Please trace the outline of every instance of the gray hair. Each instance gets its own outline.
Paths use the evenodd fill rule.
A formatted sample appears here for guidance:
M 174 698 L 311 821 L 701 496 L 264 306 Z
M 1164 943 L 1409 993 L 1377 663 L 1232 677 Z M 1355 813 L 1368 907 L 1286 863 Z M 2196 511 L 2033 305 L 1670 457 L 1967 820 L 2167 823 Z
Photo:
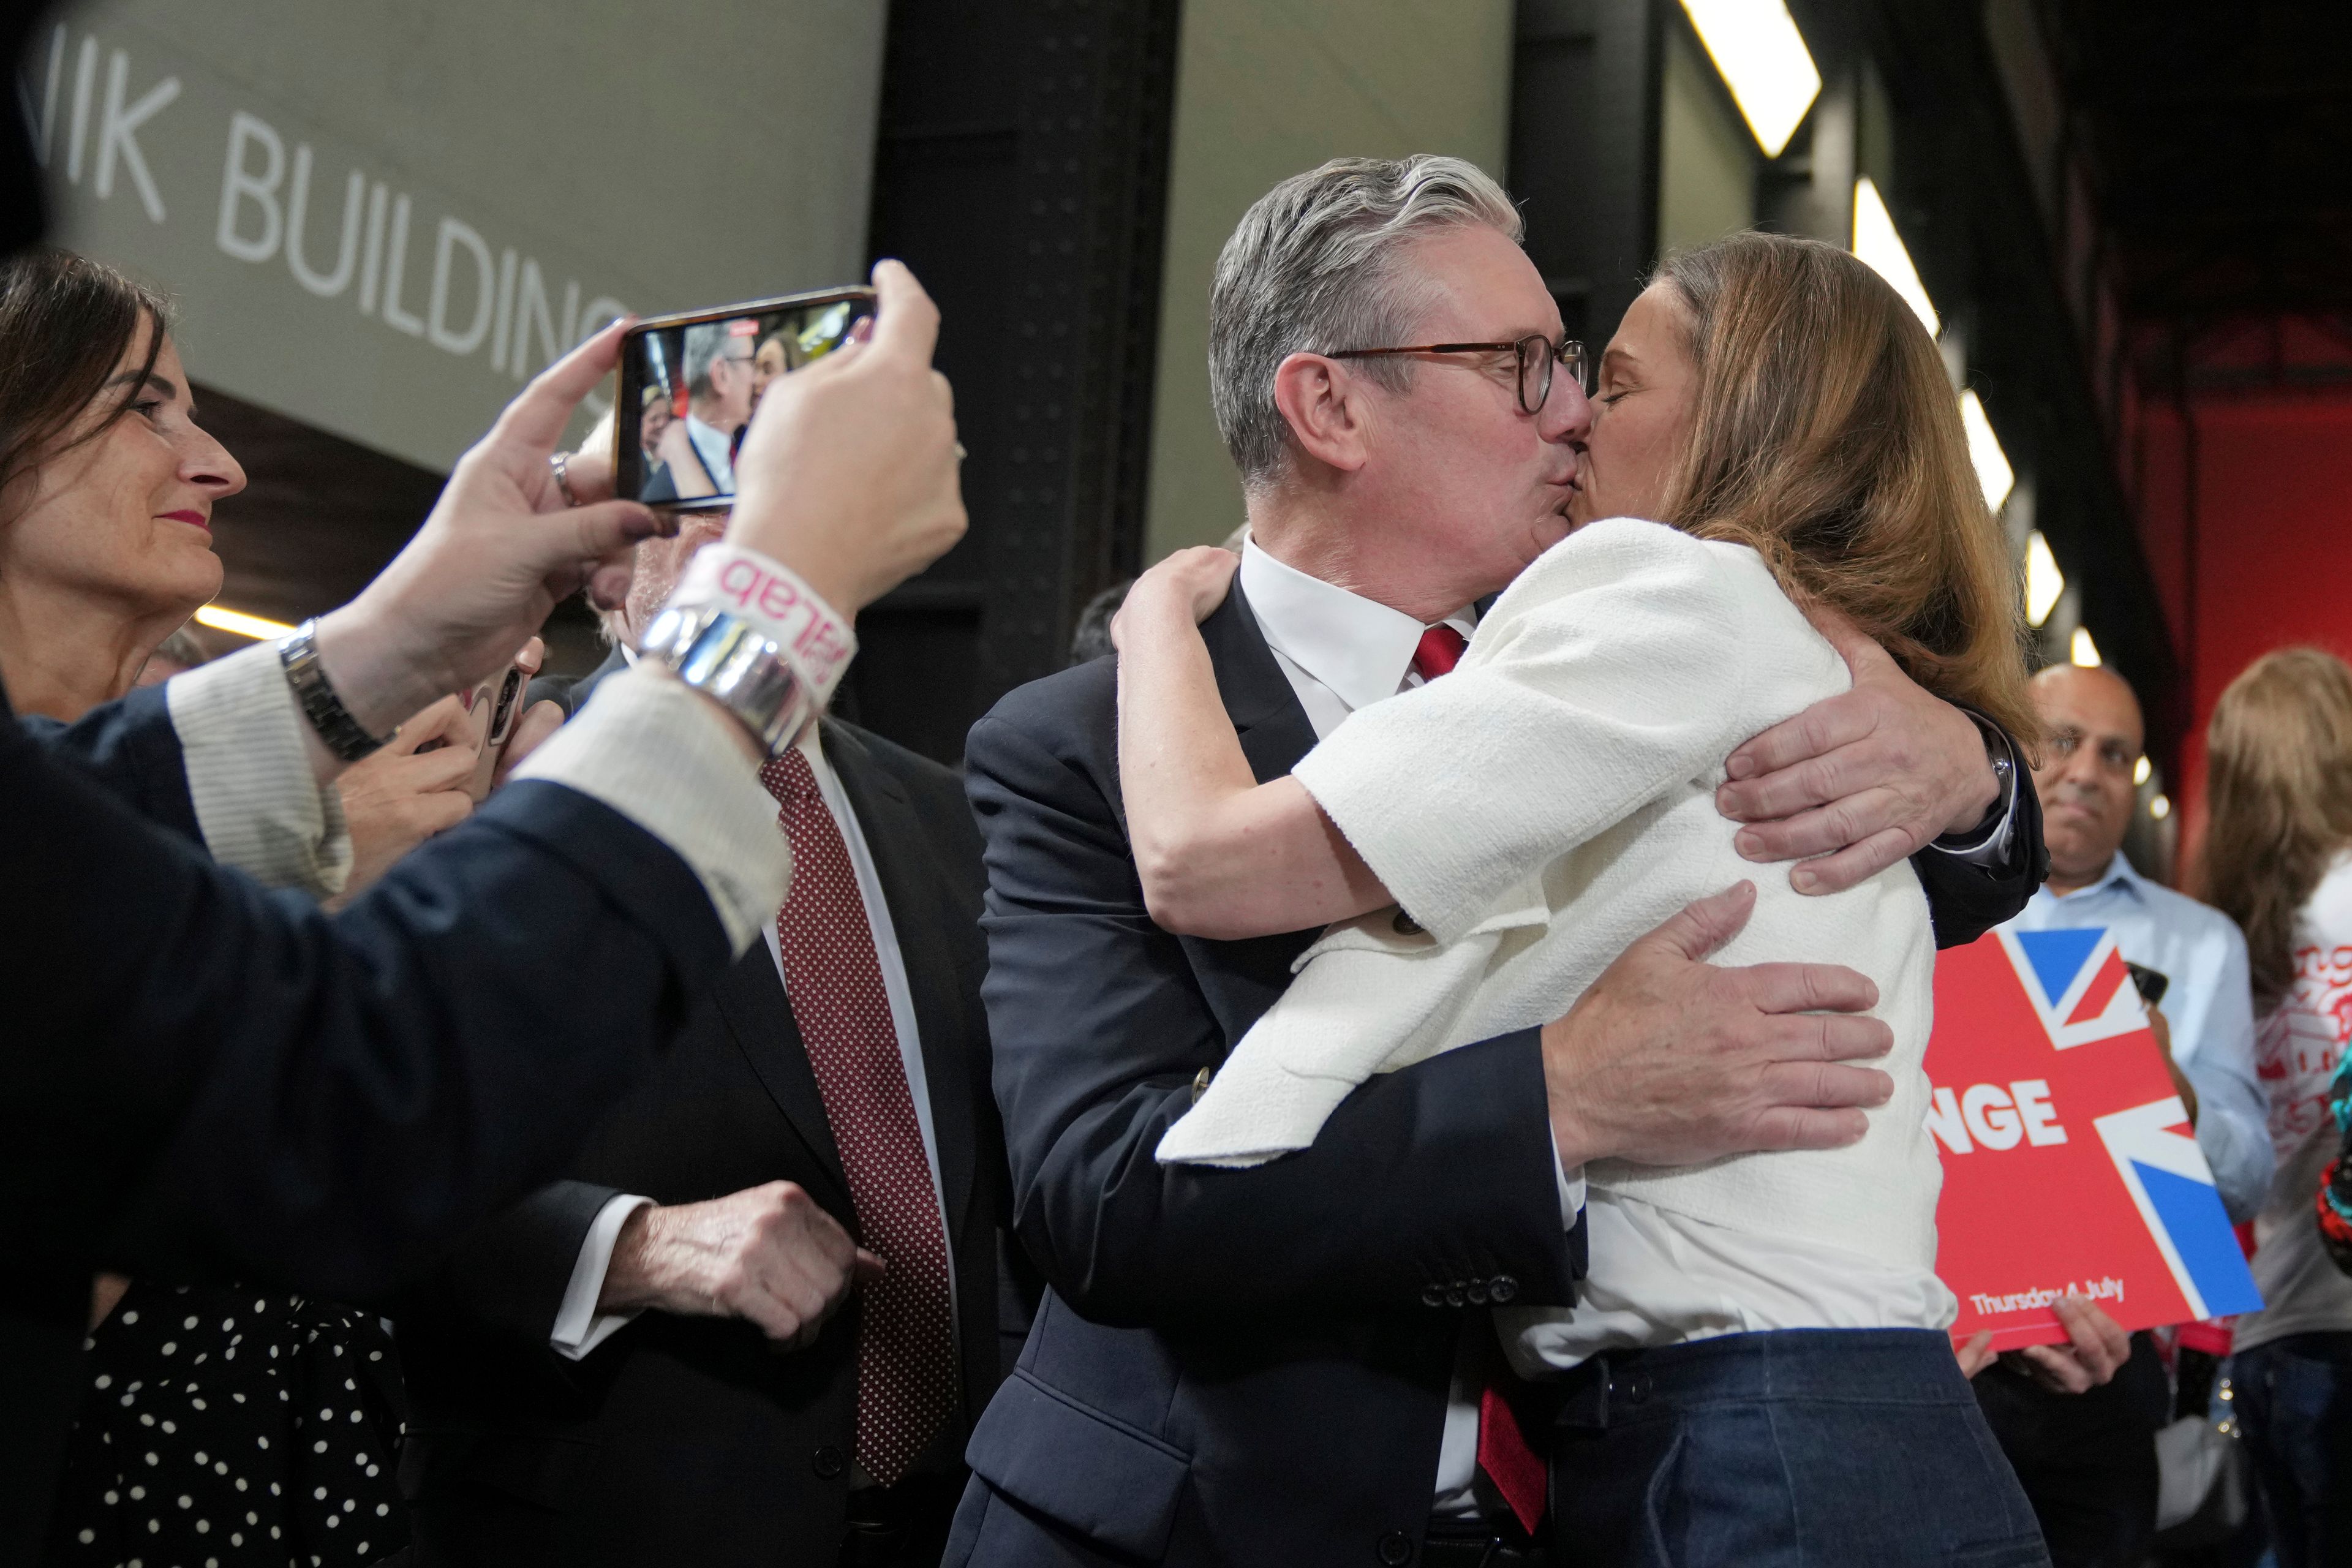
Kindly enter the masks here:
M 1286 424 L 1273 395 L 1276 372 L 1290 353 L 1397 345 L 1418 320 L 1429 289 L 1402 268 L 1401 258 L 1412 241 L 1471 225 L 1489 226 L 1517 242 L 1522 235 L 1521 216 L 1500 184 L 1465 160 L 1423 153 L 1397 160 L 1342 158 L 1282 182 L 1251 206 L 1223 249 L 1210 298 L 1210 363 L 1213 410 L 1246 489 L 1276 479 L 1286 463 Z M 1393 392 L 1410 388 L 1411 366 L 1400 358 L 1357 361 L 1360 372 Z
M 687 378 L 690 396 L 708 397 L 712 392 L 709 375 L 711 363 L 724 355 L 726 345 L 737 335 L 730 331 L 732 321 L 721 321 L 689 325 L 683 333 L 680 371 Z

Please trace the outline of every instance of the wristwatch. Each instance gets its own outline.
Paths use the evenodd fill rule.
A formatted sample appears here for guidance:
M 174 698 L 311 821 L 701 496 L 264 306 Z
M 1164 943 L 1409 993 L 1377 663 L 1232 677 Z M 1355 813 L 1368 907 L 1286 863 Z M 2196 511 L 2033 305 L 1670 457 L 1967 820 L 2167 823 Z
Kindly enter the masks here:
M 2009 816 L 2014 805 L 2016 784 L 2016 763 L 2011 741 L 1998 724 L 1971 709 L 1960 705 L 1959 710 L 1974 722 L 1985 740 L 1989 763 L 1997 783 L 1996 796 L 1983 818 L 1970 829 L 1941 836 L 1935 843 L 1938 847 L 1968 849 L 1979 846 Z
M 795 740 L 814 709 L 806 687 L 775 642 L 749 622 L 714 605 L 665 608 L 651 624 L 641 644 L 640 655 L 671 672 L 681 682 L 712 699 L 742 724 L 771 757 L 780 753 Z
M 278 647 L 284 673 L 309 722 L 331 752 L 345 763 L 357 763 L 384 743 L 359 724 L 336 692 L 320 663 L 315 640 L 317 620 L 306 619 L 293 633 L 278 641 Z

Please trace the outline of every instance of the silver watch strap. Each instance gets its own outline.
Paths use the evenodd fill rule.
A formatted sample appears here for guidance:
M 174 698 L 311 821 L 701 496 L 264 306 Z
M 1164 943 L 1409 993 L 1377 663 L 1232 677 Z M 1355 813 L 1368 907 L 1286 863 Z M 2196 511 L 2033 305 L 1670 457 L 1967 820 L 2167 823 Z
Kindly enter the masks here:
M 363 728 L 348 710 L 320 666 L 315 641 L 316 618 L 304 621 L 293 633 L 279 640 L 278 647 L 284 674 L 309 722 L 332 754 L 346 763 L 356 763 L 378 749 L 384 742 Z
M 680 681 L 713 699 L 745 726 L 771 756 L 791 745 L 810 715 L 812 704 L 805 688 L 777 644 L 751 623 L 716 605 L 666 608 L 656 616 L 642 640 L 640 653 L 673 672 Z

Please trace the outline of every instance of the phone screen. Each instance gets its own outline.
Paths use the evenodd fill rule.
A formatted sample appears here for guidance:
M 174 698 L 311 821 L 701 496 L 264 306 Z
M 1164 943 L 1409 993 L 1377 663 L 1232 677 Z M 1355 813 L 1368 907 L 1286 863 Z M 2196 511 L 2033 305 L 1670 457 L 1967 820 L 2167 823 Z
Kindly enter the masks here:
M 875 310 L 870 289 L 842 289 L 651 321 L 632 331 L 624 341 L 617 419 L 616 494 L 677 510 L 728 507 L 736 492 L 734 460 L 760 400 L 775 380 L 813 364 L 850 341 L 852 326 Z

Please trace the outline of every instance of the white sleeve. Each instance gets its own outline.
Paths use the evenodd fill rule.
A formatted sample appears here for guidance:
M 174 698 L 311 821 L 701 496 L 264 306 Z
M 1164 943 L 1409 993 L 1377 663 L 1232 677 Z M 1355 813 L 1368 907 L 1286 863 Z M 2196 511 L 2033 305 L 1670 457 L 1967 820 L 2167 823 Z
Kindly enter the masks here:
M 619 1231 L 629 1216 L 640 1208 L 653 1206 L 651 1198 L 621 1194 L 609 1200 L 597 1214 L 583 1242 L 550 1335 L 551 1348 L 571 1360 L 579 1361 L 638 1315 L 636 1311 L 601 1314 L 595 1310 Z
M 1655 524 L 1619 519 L 1591 524 L 1538 559 L 1491 609 L 1464 659 L 1449 676 L 1360 710 L 1301 760 L 1293 772 L 1411 916 L 1443 943 L 1459 939 L 1513 886 L 1675 784 L 1717 770 L 1734 745 L 1802 707 L 1801 694 L 1783 713 L 1756 692 L 1798 693 L 1847 678 L 1826 642 L 1808 659 L 1799 637 L 1817 641 L 1752 552 L 1699 541 Z M 1761 609 L 1775 603 L 1793 634 L 1756 647 Z
M 677 853 L 704 885 L 739 958 L 775 918 L 789 885 L 791 863 L 775 802 L 759 783 L 758 773 L 729 731 L 734 721 L 711 702 L 676 680 L 647 668 L 635 668 L 604 679 L 579 715 L 563 725 L 509 776 L 562 783 L 604 803 L 651 833 Z
M 338 790 L 317 783 L 304 738 L 306 721 L 285 676 L 275 643 L 261 643 L 170 679 L 164 687 L 167 708 L 181 744 L 187 784 L 200 830 L 215 860 L 247 872 L 268 887 L 299 889 L 322 898 L 342 891 L 352 866 L 352 848 Z

